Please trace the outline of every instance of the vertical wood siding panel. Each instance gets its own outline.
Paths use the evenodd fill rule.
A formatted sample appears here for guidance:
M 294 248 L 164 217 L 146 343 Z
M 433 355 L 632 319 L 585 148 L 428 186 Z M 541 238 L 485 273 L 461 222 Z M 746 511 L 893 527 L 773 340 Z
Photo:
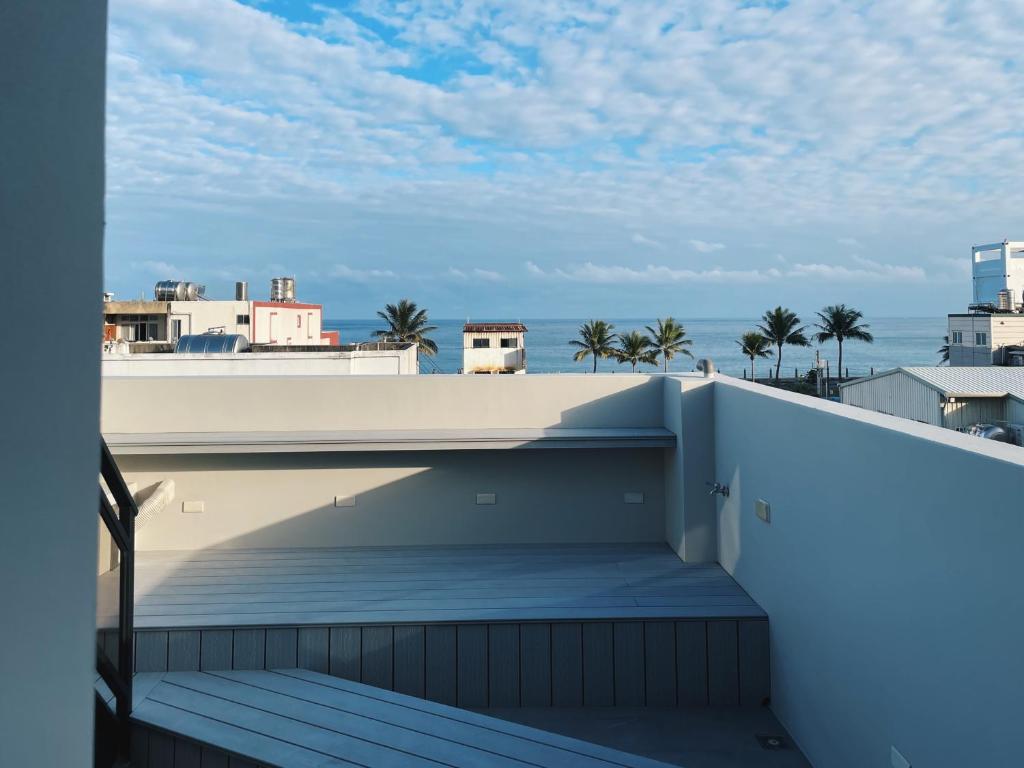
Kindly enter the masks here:
M 362 628 L 361 679 L 364 683 L 389 690 L 393 689 L 393 667 L 394 653 L 393 626 L 372 626 Z
M 168 633 L 164 631 L 143 631 L 135 634 L 135 664 L 136 672 L 142 673 L 151 672 L 167 672 Z
M 425 693 L 424 684 L 424 627 L 412 625 L 394 626 L 394 691 L 423 699 Z
M 457 627 L 457 701 L 459 707 L 486 707 L 488 703 L 488 636 L 487 625 L 479 624 L 464 624 Z
M 676 673 L 678 702 L 680 706 L 702 706 L 708 704 L 707 641 L 707 627 L 705 621 L 676 621 Z
M 676 705 L 675 626 L 672 621 L 646 622 L 644 629 L 644 639 L 646 704 L 650 706 L 663 707 L 672 707 Z
M 293 668 L 297 666 L 297 640 L 298 632 L 296 628 L 289 628 L 271 628 L 267 630 L 266 643 L 266 656 L 265 665 L 267 669 L 274 669 Z
M 489 699 L 491 707 L 516 707 L 520 705 L 520 625 L 515 623 L 490 624 L 489 631 Z
M 760 706 L 770 697 L 770 667 L 769 622 L 762 620 L 742 620 L 738 625 L 739 689 L 740 704 L 744 706 Z
M 232 669 L 233 641 L 233 634 L 231 630 L 202 630 L 200 644 L 200 667 L 202 671 L 228 670 Z
M 242 670 L 261 670 L 265 668 L 266 631 L 262 629 L 235 629 L 233 640 L 233 657 L 232 668 Z
M 583 667 L 582 644 L 582 625 L 578 623 L 552 623 L 552 706 L 579 707 L 583 705 Z
M 585 706 L 612 706 L 614 702 L 614 684 L 613 629 L 611 623 L 584 623 L 582 627 L 583 651 L 583 697 Z
M 551 625 L 546 623 L 523 623 L 520 628 L 520 647 L 521 690 L 520 694 L 522 706 L 551 706 Z
M 425 629 L 425 690 L 427 699 L 445 704 L 455 705 L 457 701 L 456 674 L 456 628 L 452 625 L 428 625 Z
M 361 629 L 357 627 L 349 627 L 334 627 L 330 629 L 329 669 L 331 675 L 360 682 L 361 670 Z
M 297 648 L 297 663 L 299 668 L 322 673 L 329 673 L 329 629 L 325 627 L 304 627 L 298 629 Z
M 168 671 L 198 671 L 200 667 L 200 632 L 196 630 L 189 630 L 185 631 L 169 631 L 168 636 Z
M 614 658 L 615 704 L 619 706 L 627 706 L 634 707 L 643 706 L 645 702 L 644 641 L 644 625 L 640 622 L 615 622 L 614 627 Z
M 708 661 L 709 703 L 714 706 L 725 706 L 739 704 L 738 675 L 738 635 L 737 622 L 733 620 L 715 620 L 708 622 Z

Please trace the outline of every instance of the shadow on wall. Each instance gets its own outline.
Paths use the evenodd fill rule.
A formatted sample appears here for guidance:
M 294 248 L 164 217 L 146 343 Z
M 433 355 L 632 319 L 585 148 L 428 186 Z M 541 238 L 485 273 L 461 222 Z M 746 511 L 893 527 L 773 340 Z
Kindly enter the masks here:
M 178 489 L 177 498 L 138 533 L 138 549 L 184 550 L 215 546 L 244 548 L 529 543 L 663 542 L 664 497 L 661 449 L 532 449 L 520 450 L 222 455 L 124 456 L 118 460 L 125 474 L 144 486 L 171 476 Z M 202 513 L 182 513 L 184 502 L 202 502 Z M 626 503 L 625 493 L 642 493 L 643 504 Z
M 664 541 L 665 490 L 662 448 L 524 448 L 516 449 L 368 452 L 267 453 L 118 456 L 118 462 L 126 477 L 145 488 L 170 477 L 178 488 L 175 500 L 138 533 L 138 549 L 244 548 L 529 543 L 657 542 Z M 652 377 L 643 383 L 567 409 L 550 428 L 662 427 L 662 379 Z M 202 502 L 203 512 L 183 513 L 183 502 Z M 626 494 L 641 494 L 643 503 L 627 503 Z

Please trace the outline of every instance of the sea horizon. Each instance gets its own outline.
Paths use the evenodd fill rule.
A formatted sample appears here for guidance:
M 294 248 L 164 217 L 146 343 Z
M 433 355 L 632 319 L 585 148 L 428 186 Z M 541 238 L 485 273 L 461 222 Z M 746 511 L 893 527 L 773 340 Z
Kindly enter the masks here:
M 946 332 L 946 316 L 894 316 L 866 318 L 876 341 L 871 344 L 849 341 L 844 344 L 844 366 L 852 377 L 902 366 L 933 366 L 941 363 L 939 350 Z M 677 318 L 687 330 L 693 357 L 678 356 L 669 363 L 669 372 L 692 371 L 699 358 L 711 358 L 721 372 L 736 376 L 749 375 L 750 361 L 742 355 L 736 342 L 742 332 L 754 329 L 759 321 L 756 317 Z M 575 337 L 580 324 L 590 318 L 469 318 L 476 322 L 521 321 L 526 327 L 527 373 L 583 373 L 592 371 L 591 359 L 575 362 L 569 341 Z M 462 366 L 462 325 L 467 319 L 432 318 L 430 323 L 438 329 L 429 335 L 439 346 L 438 354 L 431 358 L 421 355 L 421 372 L 457 373 Z M 835 342 L 813 343 L 808 348 L 786 346 L 783 351 L 781 373 L 791 377 L 796 369 L 802 375 L 813 366 L 817 354 L 829 363 L 832 375 L 836 373 L 838 350 Z M 332 318 L 324 320 L 324 329 L 340 331 L 342 344 L 372 340 L 373 331 L 381 327 L 381 320 L 373 318 Z M 639 330 L 654 322 L 653 318 L 604 318 L 622 331 Z M 631 372 L 631 367 L 608 358 L 598 361 L 598 372 Z M 770 367 L 774 372 L 774 356 L 756 362 L 757 377 L 766 375 Z M 661 366 L 641 365 L 636 372 L 655 372 L 663 370 Z M 812 331 L 813 323 L 809 320 L 805 325 Z

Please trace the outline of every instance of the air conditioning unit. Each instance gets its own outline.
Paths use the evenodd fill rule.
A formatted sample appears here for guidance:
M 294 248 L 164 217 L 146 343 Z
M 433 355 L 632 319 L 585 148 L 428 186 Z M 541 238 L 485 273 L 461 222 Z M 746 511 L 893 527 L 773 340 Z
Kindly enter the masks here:
M 1010 441 L 1017 446 L 1024 446 L 1024 425 L 1020 424 L 1010 424 L 1008 427 L 1010 437 Z

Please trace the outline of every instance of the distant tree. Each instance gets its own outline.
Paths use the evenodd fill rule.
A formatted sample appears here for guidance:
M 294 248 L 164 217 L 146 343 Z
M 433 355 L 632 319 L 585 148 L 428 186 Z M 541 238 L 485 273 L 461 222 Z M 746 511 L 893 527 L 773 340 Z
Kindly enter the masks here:
M 616 353 L 613 345 L 618 336 L 613 332 L 614 326 L 602 320 L 590 320 L 582 325 L 579 329 L 579 339 L 570 340 L 569 344 L 578 348 L 573 357 L 574 361 L 583 361 L 588 355 L 593 357 L 593 372 L 596 373 L 598 359 L 612 356 Z
M 805 347 L 810 345 L 799 317 L 789 309 L 778 306 L 774 309 L 766 311 L 762 318 L 762 322 L 757 329 L 767 340 L 777 348 L 775 375 L 776 384 L 779 383 L 783 346 L 788 345 Z
M 657 355 L 651 348 L 652 344 L 651 340 L 643 334 L 635 330 L 625 334 L 619 334 L 619 345 L 613 352 L 616 359 L 621 363 L 630 363 L 632 367 L 632 372 L 636 373 L 636 368 L 639 363 L 657 365 Z
M 941 363 L 949 363 L 949 356 L 950 352 L 949 337 L 944 335 L 943 340 L 943 345 L 937 350 L 941 357 Z
M 438 350 L 437 344 L 425 335 L 437 329 L 429 324 L 427 310 L 418 308 L 417 304 L 407 299 L 401 299 L 397 305 L 387 304 L 384 310 L 377 312 L 378 317 L 387 324 L 387 328 L 375 331 L 373 335 L 383 340 L 393 342 L 410 342 L 416 344 L 419 351 L 428 356 L 434 356 Z
M 742 353 L 751 360 L 751 379 L 756 382 L 755 365 L 756 358 L 767 358 L 772 356 L 770 340 L 757 331 L 749 331 L 744 333 L 740 339 L 735 342 L 741 347 Z
M 687 348 L 693 343 L 691 339 L 687 339 L 685 328 L 671 317 L 657 320 L 657 327 L 645 326 L 655 355 L 662 357 L 666 373 L 670 360 L 678 354 L 693 357 L 692 352 Z
M 843 304 L 826 306 L 817 314 L 819 321 L 814 325 L 820 330 L 814 335 L 819 344 L 834 339 L 838 345 L 838 369 L 837 376 L 840 380 L 843 376 L 843 343 L 847 340 L 854 340 L 869 343 L 873 343 L 873 336 L 869 331 L 869 325 L 860 323 L 864 315 L 859 311 Z

